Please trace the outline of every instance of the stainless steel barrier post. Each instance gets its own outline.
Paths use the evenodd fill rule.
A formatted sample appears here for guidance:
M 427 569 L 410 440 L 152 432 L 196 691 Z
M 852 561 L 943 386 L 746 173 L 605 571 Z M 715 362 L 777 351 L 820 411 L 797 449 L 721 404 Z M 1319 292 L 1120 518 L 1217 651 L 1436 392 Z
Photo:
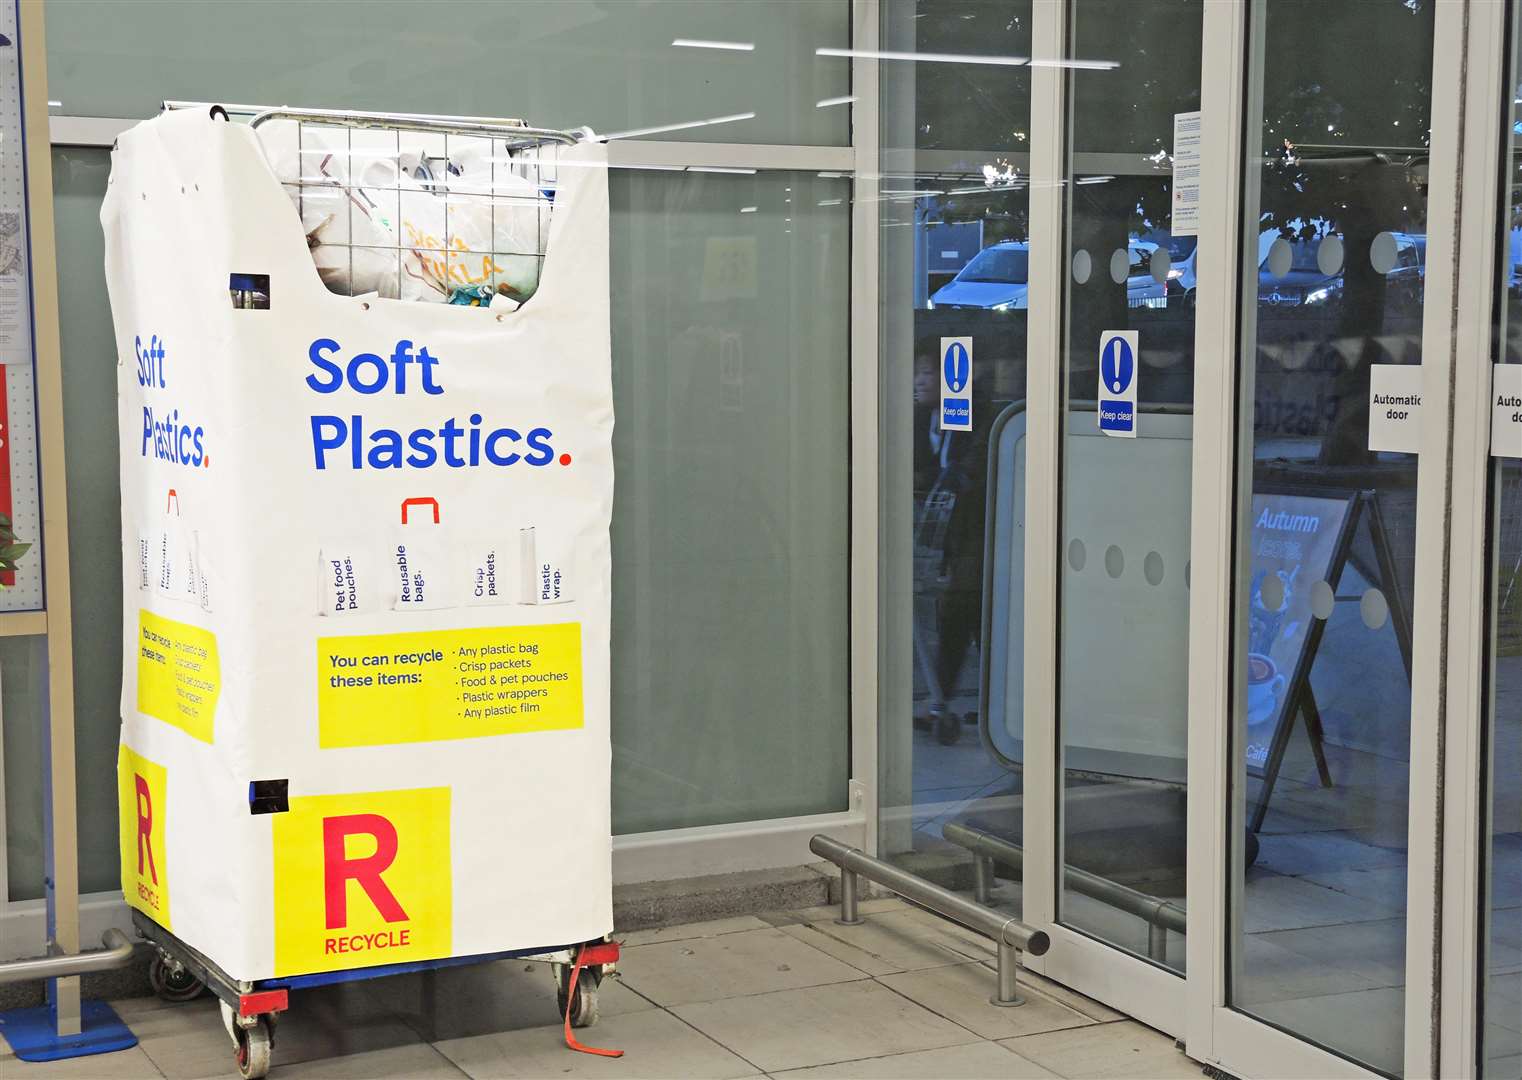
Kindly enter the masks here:
M 990 999 L 991 1004 L 1002 1007 L 1012 1007 L 1025 1004 L 1025 1000 L 1018 995 L 1016 972 L 1017 963 L 1016 948 L 1000 940 L 998 944 L 997 961 L 997 995 Z
M 1166 961 L 1167 941 L 1167 927 L 1154 922 L 1148 924 L 1148 942 L 1147 949 L 1148 957 L 1161 963 Z
M 1050 940 L 1047 934 L 1001 912 L 971 900 L 822 834 L 811 837 L 810 851 L 840 867 L 842 874 L 842 923 L 860 922 L 857 900 L 858 876 L 888 888 L 908 900 L 956 922 L 994 941 L 997 948 L 997 992 L 990 1002 L 1002 1006 L 1015 1006 L 1023 1003 L 1017 992 L 1017 953 L 1023 951 L 1040 956 L 1050 948 Z
M 863 921 L 859 914 L 858 901 L 858 877 L 854 872 L 842 866 L 840 872 L 841 894 L 841 913 L 836 922 L 841 925 L 860 925 Z
M 988 904 L 991 898 L 991 893 L 994 886 L 994 869 L 992 860 L 986 857 L 974 854 L 973 864 L 974 884 L 973 882 L 974 897 L 979 903 Z

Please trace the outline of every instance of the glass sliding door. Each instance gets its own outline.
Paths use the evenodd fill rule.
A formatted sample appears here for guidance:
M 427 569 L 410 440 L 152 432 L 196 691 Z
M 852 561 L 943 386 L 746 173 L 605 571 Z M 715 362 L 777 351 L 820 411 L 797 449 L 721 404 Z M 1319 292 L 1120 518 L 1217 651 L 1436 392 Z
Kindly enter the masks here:
M 1481 758 L 1484 858 L 1480 944 L 1480 1074 L 1487 1080 L 1522 1079 L 1522 456 L 1522 448 L 1504 439 L 1492 443 L 1489 466 L 1487 629 L 1488 635 L 1486 717 Z M 1501 176 L 1494 282 L 1493 360 L 1497 363 L 1492 394 L 1497 399 L 1517 396 L 1522 365 L 1522 74 L 1522 28 L 1513 4 L 1508 45 L 1508 78 L 1503 86 Z
M 1028 172 L 1031 71 L 1021 60 L 1031 51 L 1031 0 L 923 0 L 882 4 L 882 48 L 898 58 L 880 64 L 882 173 L 878 209 L 881 262 L 881 592 L 880 854 L 1014 915 L 1020 912 L 1023 714 L 1003 689 L 1021 683 L 1026 361 L 1030 261 Z M 942 399 L 962 400 L 966 409 L 948 417 Z
M 1241 231 L 1238 512 L 1232 679 L 1229 904 L 1227 1005 L 1380 1073 L 1400 1074 L 1405 1051 L 1408 824 L 1411 793 L 1412 635 L 1415 572 L 1418 434 L 1404 421 L 1421 389 L 1435 4 L 1429 0 L 1380 0 L 1334 4 L 1270 0 L 1249 6 Z
M 1198 150 L 1202 0 L 1135 0 L 1119 19 L 1108 0 L 1073 0 L 1068 4 L 1065 294 L 1060 537 L 1057 725 L 1061 769 L 1059 918 L 1065 925 L 1178 972 L 1184 965 L 1190 514 L 1197 245 L 1189 186 L 1190 153 Z

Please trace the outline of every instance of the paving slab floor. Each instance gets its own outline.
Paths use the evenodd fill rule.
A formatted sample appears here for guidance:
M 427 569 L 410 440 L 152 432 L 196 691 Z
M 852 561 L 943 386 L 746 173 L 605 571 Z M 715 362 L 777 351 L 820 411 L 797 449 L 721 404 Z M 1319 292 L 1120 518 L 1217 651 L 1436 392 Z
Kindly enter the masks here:
M 628 933 L 619 977 L 603 985 L 600 1022 L 578 1033 L 586 1043 L 626 1050 L 618 1059 L 581 1055 L 564 1048 L 547 966 L 511 961 L 297 992 L 277 1031 L 271 1080 L 302 1078 L 742 1078 L 988 1078 L 1107 1077 L 1152 1080 L 1201 1076 L 1201 1067 L 1176 1050 L 1174 1040 L 1067 989 L 1021 972 L 1025 1007 L 1000 1010 L 987 1002 L 994 989 L 989 942 L 923 911 L 892 899 L 864 902 L 865 927 L 839 927 L 834 908 L 788 911 Z M 0 1039 L 0 1076 L 8 1080 L 92 1080 L 237 1077 L 230 1045 L 212 998 L 179 1006 L 139 997 L 112 1003 L 141 1041 L 128 1052 L 42 1064 L 22 1063 Z

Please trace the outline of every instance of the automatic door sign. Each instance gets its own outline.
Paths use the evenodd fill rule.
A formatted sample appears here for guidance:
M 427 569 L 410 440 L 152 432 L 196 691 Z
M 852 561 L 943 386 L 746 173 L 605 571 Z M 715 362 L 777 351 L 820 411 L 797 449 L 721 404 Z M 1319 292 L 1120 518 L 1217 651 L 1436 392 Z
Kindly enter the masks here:
M 1098 371 L 1097 415 L 1099 430 L 1108 437 L 1136 438 L 1137 386 L 1139 371 L 1139 333 L 1135 331 L 1105 331 L 1101 333 Z
M 969 337 L 942 337 L 941 342 L 941 426 L 943 430 L 972 431 L 972 353 L 973 339 Z
M 1370 397 L 1368 427 L 1368 450 L 1418 454 L 1421 448 L 1422 388 L 1422 367 L 1418 365 L 1376 364 L 1370 366 Z
M 1491 455 L 1496 457 L 1522 458 L 1522 364 L 1498 364 L 1493 366 Z

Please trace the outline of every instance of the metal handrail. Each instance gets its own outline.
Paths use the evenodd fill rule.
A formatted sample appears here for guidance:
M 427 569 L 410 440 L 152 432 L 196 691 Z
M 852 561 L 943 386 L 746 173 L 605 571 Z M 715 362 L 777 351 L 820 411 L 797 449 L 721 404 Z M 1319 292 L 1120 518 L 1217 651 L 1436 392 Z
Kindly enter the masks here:
M 1014 1006 L 1025 1003 L 1018 995 L 1016 983 L 1017 951 L 1039 956 L 1048 951 L 1051 941 L 1046 933 L 1004 913 L 975 902 L 823 834 L 817 834 L 810 839 L 810 851 L 841 868 L 841 924 L 856 925 L 862 922 L 858 909 L 858 877 L 864 877 L 915 903 L 931 910 L 993 940 L 997 948 L 997 995 L 989 1000 L 995 1005 Z
M 1148 957 L 1161 962 L 1165 960 L 1166 930 L 1186 934 L 1187 918 L 1185 910 L 1170 902 L 1073 866 L 1065 866 L 1064 871 L 1065 884 L 1075 891 L 1142 919 L 1148 924 Z M 942 827 L 944 838 L 974 854 L 974 894 L 980 901 L 986 900 L 992 887 L 992 863 L 997 862 L 1023 872 L 1023 849 L 1018 845 L 986 831 L 958 822 L 949 822 Z
M 102 937 L 103 950 L 73 954 L 63 954 L 23 959 L 0 963 L 0 984 L 38 979 L 49 979 L 80 975 L 125 966 L 132 958 L 134 943 L 119 929 L 113 927 L 105 931 Z

